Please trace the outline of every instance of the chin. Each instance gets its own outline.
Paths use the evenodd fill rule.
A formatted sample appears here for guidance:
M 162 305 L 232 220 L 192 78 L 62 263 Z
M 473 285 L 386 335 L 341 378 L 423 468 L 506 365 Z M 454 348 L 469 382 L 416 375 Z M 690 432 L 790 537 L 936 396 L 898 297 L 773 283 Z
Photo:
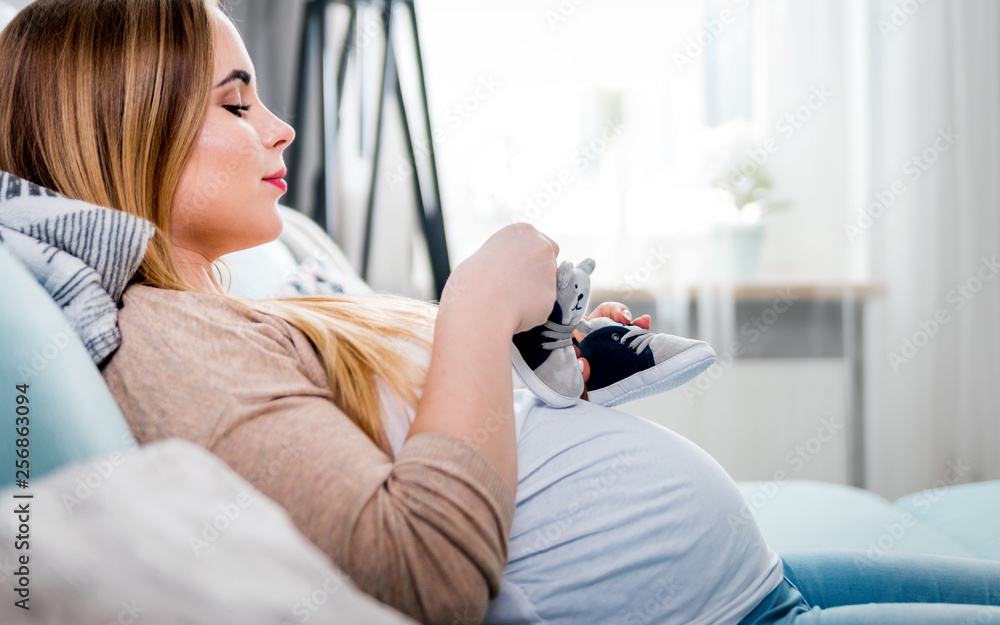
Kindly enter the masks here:
M 223 254 L 249 249 L 272 242 L 279 237 L 283 229 L 283 224 L 276 212 L 274 217 L 258 217 L 237 232 L 232 231 L 224 248 Z
M 283 230 L 283 222 L 278 211 L 277 204 L 271 206 L 252 224 L 253 228 L 252 236 L 256 241 L 249 246 L 253 247 L 274 241 L 280 236 Z
M 272 209 L 271 213 L 272 217 L 270 221 L 271 228 L 268 230 L 266 243 L 276 240 L 282 234 L 284 225 L 276 204 Z

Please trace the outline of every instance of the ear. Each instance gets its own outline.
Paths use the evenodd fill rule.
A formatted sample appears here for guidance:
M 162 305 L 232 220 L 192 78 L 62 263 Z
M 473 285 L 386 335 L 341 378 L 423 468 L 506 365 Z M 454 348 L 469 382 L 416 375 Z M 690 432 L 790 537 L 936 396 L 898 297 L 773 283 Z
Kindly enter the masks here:
M 590 258 L 586 258 L 577 265 L 578 268 L 584 271 L 588 275 L 592 273 L 596 267 L 596 262 Z
M 558 266 L 557 277 L 557 289 L 561 290 L 570 285 L 574 277 L 574 269 L 572 263 L 569 261 L 564 261 Z

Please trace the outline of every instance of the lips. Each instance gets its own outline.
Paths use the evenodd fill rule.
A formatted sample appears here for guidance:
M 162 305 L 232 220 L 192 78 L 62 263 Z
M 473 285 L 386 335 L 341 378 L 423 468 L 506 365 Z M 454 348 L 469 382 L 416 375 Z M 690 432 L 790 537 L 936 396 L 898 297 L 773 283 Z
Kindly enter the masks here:
M 264 181 L 272 184 L 277 187 L 284 194 L 287 190 L 287 184 L 284 179 L 287 174 L 287 169 L 283 168 L 281 170 L 263 179 Z

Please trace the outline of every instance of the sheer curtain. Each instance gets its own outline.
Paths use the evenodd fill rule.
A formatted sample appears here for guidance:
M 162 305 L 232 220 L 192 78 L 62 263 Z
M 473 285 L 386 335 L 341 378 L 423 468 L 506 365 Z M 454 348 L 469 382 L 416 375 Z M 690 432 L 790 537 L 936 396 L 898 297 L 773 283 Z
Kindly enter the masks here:
M 891 0 L 771 0 L 755 4 L 754 120 L 767 122 L 794 108 L 808 87 L 822 83 L 831 96 L 767 164 L 781 184 L 775 191 L 796 201 L 797 209 L 773 223 L 771 235 L 782 240 L 778 252 L 809 267 L 809 274 L 884 283 L 884 296 L 870 299 L 864 321 L 866 487 L 890 498 L 942 484 L 1000 478 L 1000 278 L 1000 185 L 1000 5 L 989 0 L 945 0 L 937 3 Z
M 989 0 L 968 0 L 933 3 L 898 3 L 882 0 L 871 5 L 871 188 L 885 193 L 895 183 L 905 191 L 883 212 L 876 207 L 871 218 L 872 262 L 875 274 L 884 277 L 888 288 L 884 306 L 869 318 L 869 386 L 874 389 L 869 406 L 869 443 L 870 487 L 891 496 L 942 483 L 1000 478 L 1000 281 L 996 264 L 1000 252 L 1000 5 Z

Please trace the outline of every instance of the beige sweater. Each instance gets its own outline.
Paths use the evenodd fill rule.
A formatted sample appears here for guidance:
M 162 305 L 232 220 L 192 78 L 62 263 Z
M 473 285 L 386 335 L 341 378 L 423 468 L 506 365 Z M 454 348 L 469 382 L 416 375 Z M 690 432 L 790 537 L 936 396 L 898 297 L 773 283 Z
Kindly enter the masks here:
M 430 432 L 409 438 L 394 461 L 376 446 L 332 402 L 324 367 L 308 339 L 288 323 L 254 311 L 236 301 L 214 295 L 132 286 L 126 291 L 119 320 L 123 344 L 102 368 L 103 375 L 140 444 L 168 437 L 180 437 L 205 446 L 288 511 L 299 529 L 349 574 L 361 589 L 427 623 L 479 622 L 490 599 L 499 592 L 514 508 L 514 493 L 482 455 L 455 438 Z

